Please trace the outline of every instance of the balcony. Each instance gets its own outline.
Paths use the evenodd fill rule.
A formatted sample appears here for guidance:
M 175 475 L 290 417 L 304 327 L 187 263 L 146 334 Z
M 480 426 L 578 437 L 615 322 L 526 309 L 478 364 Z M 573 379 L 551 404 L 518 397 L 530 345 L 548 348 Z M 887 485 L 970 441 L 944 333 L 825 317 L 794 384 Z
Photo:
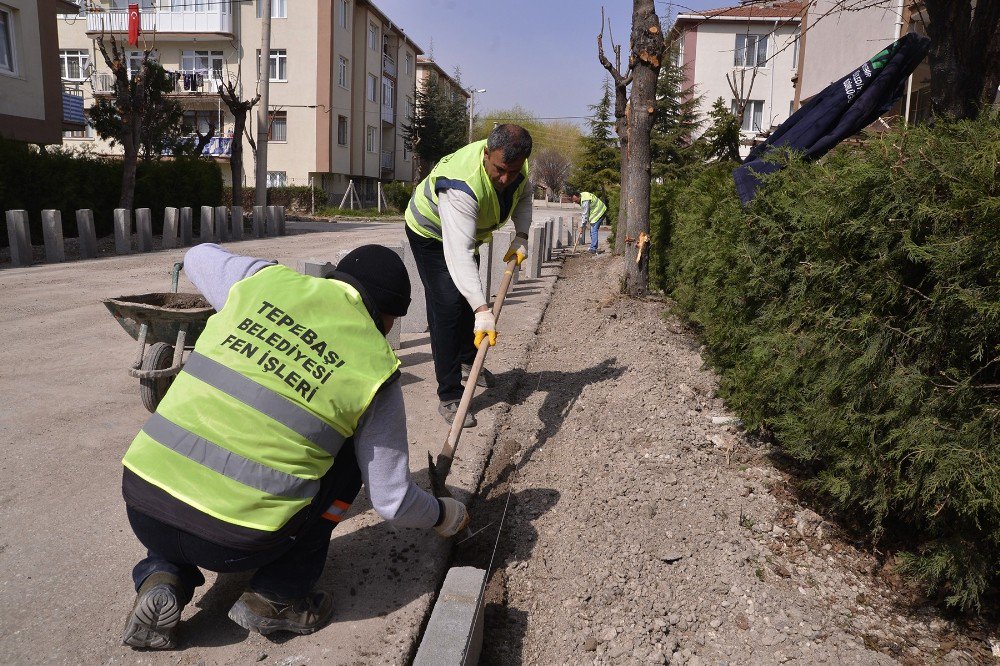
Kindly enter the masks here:
M 150 11 L 140 12 L 140 28 L 142 33 L 156 33 L 158 39 L 185 39 L 192 35 L 211 34 L 233 38 L 232 17 L 230 13 L 216 9 L 212 11 Z M 103 33 L 128 33 L 128 14 L 126 10 L 93 11 L 87 13 L 87 36 L 94 38 Z
M 393 125 L 395 124 L 395 110 L 392 106 L 384 105 L 381 108 L 381 119 L 384 124 Z
M 380 164 L 383 171 L 392 171 L 394 168 L 394 153 L 391 151 L 382 151 L 381 154 Z
M 62 98 L 63 116 L 62 127 L 64 131 L 79 131 L 85 129 L 86 125 L 86 118 L 84 110 L 84 103 L 83 92 L 78 84 L 72 85 L 63 84 Z
M 396 64 L 394 59 L 388 54 L 383 54 L 383 72 L 391 77 L 395 78 L 397 74 Z
M 217 72 L 209 70 L 180 70 L 176 71 L 167 71 L 173 86 L 168 94 L 183 96 L 190 96 L 217 95 L 223 83 Z M 114 77 L 107 73 L 96 73 L 93 77 L 93 87 L 95 95 L 105 95 L 113 93 L 114 87 Z

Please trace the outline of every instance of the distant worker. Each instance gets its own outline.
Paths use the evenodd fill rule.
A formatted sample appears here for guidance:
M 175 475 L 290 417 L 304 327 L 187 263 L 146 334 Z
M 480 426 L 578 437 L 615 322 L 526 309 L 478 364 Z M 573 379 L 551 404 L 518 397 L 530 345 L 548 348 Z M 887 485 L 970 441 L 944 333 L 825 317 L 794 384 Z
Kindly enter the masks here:
M 596 255 L 598 251 L 599 231 L 600 226 L 606 222 L 607 205 L 595 195 L 589 192 L 582 192 L 574 197 L 574 201 L 582 205 L 581 217 L 578 238 L 583 238 L 586 225 L 589 221 L 591 242 L 588 252 Z
M 502 124 L 493 129 L 486 140 L 474 142 L 443 158 L 415 189 L 406 211 L 406 232 L 426 295 L 427 312 L 439 401 L 439 411 L 448 423 L 453 423 L 463 391 L 462 382 L 468 378 L 478 345 L 485 339 L 492 346 L 496 339 L 495 321 L 479 276 L 478 246 L 492 239 L 492 233 L 512 217 L 516 233 L 503 258 L 506 263 L 516 258 L 519 266 L 526 255 L 526 243 L 532 219 L 532 190 L 529 183 L 527 159 L 532 149 L 532 138 L 525 128 L 512 124 Z M 494 386 L 494 376 L 484 368 L 477 382 L 481 387 Z M 476 425 L 475 416 L 467 412 L 463 427 Z
M 209 319 L 185 365 L 124 456 L 123 493 L 131 529 L 149 552 L 132 570 L 137 597 L 123 634 L 123 643 L 138 648 L 174 648 L 182 610 L 205 579 L 199 567 L 220 573 L 256 570 L 247 589 L 229 610 L 229 617 L 244 628 L 266 635 L 279 630 L 308 635 L 323 626 L 333 615 L 332 597 L 313 588 L 324 568 L 332 532 L 365 484 L 378 515 L 400 527 L 434 528 L 442 536 L 452 536 L 468 523 L 468 512 L 458 500 L 431 496 L 410 480 L 405 413 L 397 359 L 384 337 L 410 304 L 410 283 L 399 255 L 383 246 L 366 245 L 347 254 L 329 279 L 302 275 L 275 262 L 232 254 L 212 243 L 189 249 L 184 260 L 185 273 L 217 312 Z

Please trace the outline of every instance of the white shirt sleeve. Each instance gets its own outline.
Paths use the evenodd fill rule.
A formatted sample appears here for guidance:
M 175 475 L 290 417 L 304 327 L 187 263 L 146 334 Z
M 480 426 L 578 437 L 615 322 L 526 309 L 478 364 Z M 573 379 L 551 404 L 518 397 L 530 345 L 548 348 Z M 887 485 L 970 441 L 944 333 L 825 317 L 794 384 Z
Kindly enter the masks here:
M 363 481 L 368 490 L 374 508 L 381 517 L 399 527 L 429 528 L 438 521 L 440 510 L 436 498 L 415 484 L 410 477 L 405 410 L 400 382 L 397 380 L 386 386 L 378 393 L 360 420 L 354 436 L 355 450 Z
M 233 254 L 215 243 L 198 244 L 186 252 L 184 259 L 184 274 L 213 307 L 219 312 L 225 304 L 231 287 L 237 282 L 252 275 L 263 268 L 276 264 L 276 262 L 248 256 Z
M 589 215 L 590 201 L 588 200 L 582 203 L 581 221 L 580 224 L 581 228 L 588 221 Z
M 459 190 L 450 189 L 439 192 L 438 208 L 441 221 L 444 256 L 452 279 L 460 293 L 464 296 L 473 310 L 487 303 L 479 275 L 479 270 L 474 258 L 476 243 L 475 235 L 478 212 L 478 204 L 474 197 Z

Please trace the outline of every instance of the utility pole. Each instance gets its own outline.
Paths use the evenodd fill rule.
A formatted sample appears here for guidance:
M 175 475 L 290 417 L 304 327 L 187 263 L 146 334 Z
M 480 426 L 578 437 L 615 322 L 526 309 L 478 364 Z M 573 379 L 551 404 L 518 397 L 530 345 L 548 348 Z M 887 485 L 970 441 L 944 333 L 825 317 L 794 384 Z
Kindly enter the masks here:
M 270 123 L 269 112 L 270 46 L 271 20 L 271 0 L 261 0 L 262 12 L 261 44 L 258 68 L 258 84 L 260 88 L 260 104 L 257 110 L 257 139 L 255 185 L 255 204 L 264 207 L 267 203 L 267 143 Z
M 474 101 L 476 93 L 483 93 L 487 92 L 486 89 L 481 89 L 469 88 L 468 91 L 470 93 L 468 137 L 468 141 L 470 144 L 472 140 L 472 136 L 474 117 Z

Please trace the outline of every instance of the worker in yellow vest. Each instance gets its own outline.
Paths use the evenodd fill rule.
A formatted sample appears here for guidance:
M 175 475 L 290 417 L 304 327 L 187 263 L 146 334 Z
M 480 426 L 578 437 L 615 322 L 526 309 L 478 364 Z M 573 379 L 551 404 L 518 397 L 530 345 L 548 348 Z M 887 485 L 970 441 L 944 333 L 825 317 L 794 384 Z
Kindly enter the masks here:
M 515 124 L 502 124 L 493 129 L 486 140 L 474 142 L 443 158 L 416 187 L 405 213 L 407 235 L 425 292 L 428 320 L 441 414 L 450 425 L 454 419 L 477 348 L 482 340 L 495 345 L 496 324 L 479 276 L 478 246 L 491 240 L 493 232 L 512 218 L 516 233 L 503 258 L 506 263 L 516 258 L 519 266 L 526 255 L 526 243 L 532 218 L 532 190 L 529 182 L 527 160 L 532 148 L 532 139 L 527 130 Z M 491 372 L 484 369 L 476 382 L 481 386 L 491 387 L 495 381 Z M 468 427 L 477 424 L 474 415 L 468 411 L 463 426 Z
M 584 236 L 586 224 L 590 223 L 590 236 L 591 242 L 588 251 L 593 254 L 598 253 L 599 227 L 606 222 L 607 205 L 594 194 L 589 192 L 582 192 L 578 195 L 574 195 L 574 202 L 581 204 L 582 208 L 578 238 Z
M 434 527 L 441 536 L 453 536 L 469 522 L 466 507 L 452 498 L 434 498 L 410 479 L 405 415 L 397 358 L 384 337 L 410 304 L 410 282 L 398 254 L 380 245 L 366 245 L 347 254 L 328 278 L 305 276 L 274 262 L 232 254 L 214 244 L 200 244 L 186 253 L 184 272 L 216 310 L 157 409 L 138 433 L 124 456 L 123 491 L 130 527 L 149 553 L 132 570 L 137 597 L 122 638 L 133 648 L 174 648 L 182 610 L 205 580 L 200 568 L 220 572 L 255 571 L 247 589 L 229 611 L 229 617 L 244 628 L 264 634 L 282 630 L 306 635 L 324 626 L 334 612 L 330 594 L 313 589 L 323 570 L 333 528 L 344 516 L 364 482 L 376 512 L 399 527 Z

